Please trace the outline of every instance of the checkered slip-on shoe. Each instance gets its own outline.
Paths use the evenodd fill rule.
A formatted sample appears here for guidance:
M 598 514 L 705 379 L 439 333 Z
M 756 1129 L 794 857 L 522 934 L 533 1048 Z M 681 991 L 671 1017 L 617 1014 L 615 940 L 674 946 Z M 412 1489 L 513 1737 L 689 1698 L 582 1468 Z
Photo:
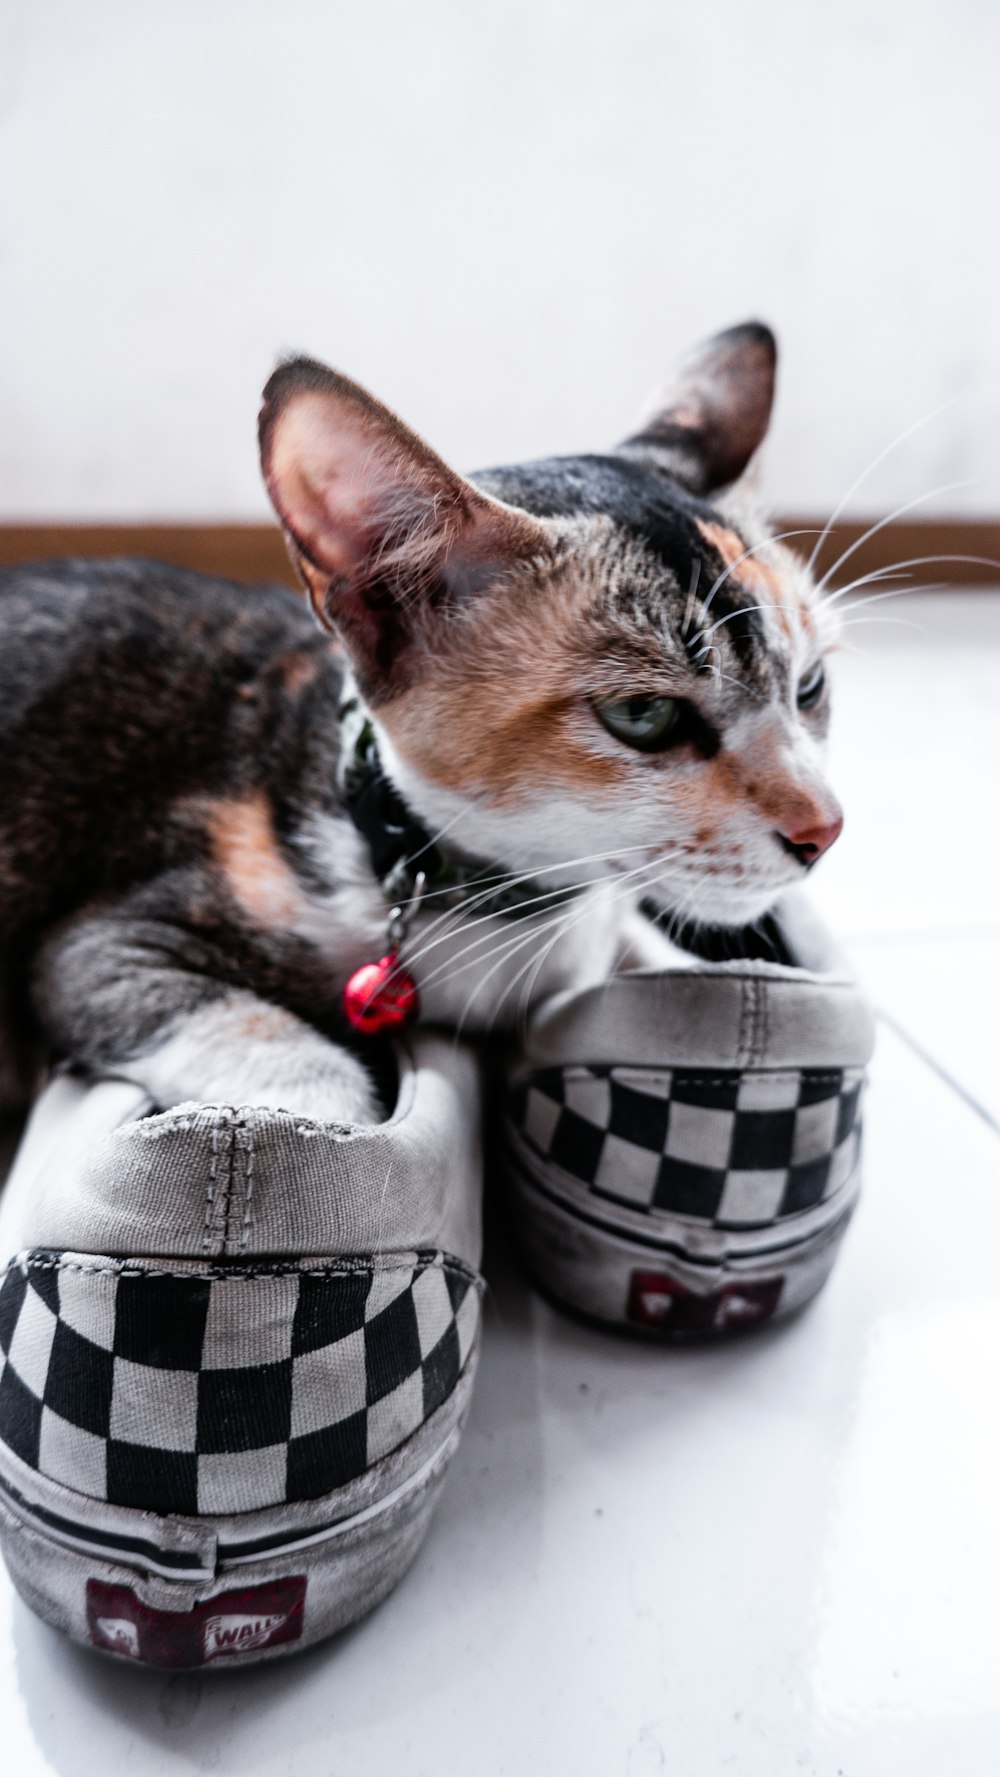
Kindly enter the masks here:
M 464 1419 L 479 1332 L 480 1180 L 478 1064 L 450 1041 L 421 1033 L 401 1049 L 397 1109 L 380 1127 L 343 1129 L 278 1112 L 191 1105 L 158 1115 L 133 1085 L 56 1080 L 38 1101 L 5 1192 L 0 1224 L 10 1258 L 0 1292 L 0 1535 L 11 1576 L 28 1605 L 75 1639 L 138 1662 L 167 1667 L 230 1666 L 287 1654 L 330 1635 L 377 1604 L 400 1579 L 423 1539 Z
M 556 996 L 537 1007 L 511 1071 L 506 1106 L 507 1157 L 515 1223 L 528 1264 L 540 1286 L 555 1301 L 599 1321 L 659 1336 L 716 1335 L 796 1310 L 821 1288 L 833 1264 L 855 1204 L 859 1182 L 861 1092 L 874 1037 L 870 1012 L 814 914 L 799 900 L 789 899 L 771 922 L 770 942 L 781 963 L 749 959 L 620 975 L 604 986 Z

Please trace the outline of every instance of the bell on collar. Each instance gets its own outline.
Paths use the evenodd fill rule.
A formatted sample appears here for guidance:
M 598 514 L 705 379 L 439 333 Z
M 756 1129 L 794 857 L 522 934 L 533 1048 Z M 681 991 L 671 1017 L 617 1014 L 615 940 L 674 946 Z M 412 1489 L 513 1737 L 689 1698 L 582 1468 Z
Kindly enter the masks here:
M 391 951 L 378 960 L 362 965 L 350 975 L 343 991 L 343 1009 L 348 1022 L 355 1031 L 371 1036 L 397 1032 L 411 1024 L 419 1015 L 419 994 L 413 978 L 399 963 L 398 953 Z

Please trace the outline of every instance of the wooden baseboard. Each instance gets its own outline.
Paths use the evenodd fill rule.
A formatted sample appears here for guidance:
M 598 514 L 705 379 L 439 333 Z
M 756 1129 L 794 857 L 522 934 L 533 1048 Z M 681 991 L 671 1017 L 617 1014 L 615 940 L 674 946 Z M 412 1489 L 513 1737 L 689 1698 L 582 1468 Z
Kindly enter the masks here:
M 5 524 L 0 524 L 0 566 L 56 557 L 138 555 L 160 559 L 204 572 L 247 582 L 276 581 L 295 583 L 280 534 L 272 524 Z M 930 519 L 916 522 L 894 522 L 868 536 L 875 521 L 843 520 L 835 524 L 817 556 L 818 571 L 825 574 L 843 556 L 843 565 L 832 574 L 830 586 L 840 586 L 863 576 L 919 561 L 920 565 L 899 568 L 900 577 L 889 585 L 1000 586 L 1000 520 Z M 776 519 L 775 530 L 805 532 L 789 543 L 808 556 L 824 522 L 808 518 Z
M 274 524 L 165 524 L 55 524 L 0 524 L 0 566 L 73 555 L 82 557 L 139 556 L 165 561 L 205 573 L 251 583 L 273 581 L 296 584 L 280 531 Z
M 830 572 L 830 587 L 841 587 L 873 573 L 887 573 L 898 565 L 900 578 L 880 583 L 895 586 L 1000 586 L 1000 521 L 959 518 L 890 522 L 872 533 L 877 520 L 838 520 L 818 551 L 816 571 L 821 576 Z M 823 520 L 794 518 L 775 521 L 776 532 L 799 529 L 815 533 L 789 539 L 789 545 L 809 557 L 823 529 Z

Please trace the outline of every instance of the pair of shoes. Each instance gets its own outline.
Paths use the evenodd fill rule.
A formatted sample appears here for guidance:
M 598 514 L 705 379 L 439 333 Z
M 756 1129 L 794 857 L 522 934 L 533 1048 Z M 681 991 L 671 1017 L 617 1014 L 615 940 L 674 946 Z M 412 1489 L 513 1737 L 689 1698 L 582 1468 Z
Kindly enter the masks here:
M 383 1125 L 346 1129 L 270 1111 L 196 1105 L 160 1112 L 130 1083 L 57 1078 L 37 1102 L 0 1207 L 0 1250 L 12 1252 L 0 1289 L 0 1539 L 15 1584 L 29 1605 L 76 1640 L 129 1660 L 164 1667 L 229 1666 L 282 1656 L 327 1637 L 376 1605 L 399 1581 L 424 1537 L 469 1405 L 480 1331 L 481 1086 L 477 1056 L 420 1030 L 400 1043 L 397 1104 Z M 545 1291 L 569 1309 L 648 1335 L 719 1334 L 800 1306 L 827 1277 L 857 1195 L 861 1084 L 872 1041 L 868 1011 L 823 937 L 791 911 L 775 927 L 781 963 L 748 959 L 617 978 L 602 989 L 561 995 L 538 1007 L 510 1067 L 506 1106 L 510 1201 L 528 1265 Z

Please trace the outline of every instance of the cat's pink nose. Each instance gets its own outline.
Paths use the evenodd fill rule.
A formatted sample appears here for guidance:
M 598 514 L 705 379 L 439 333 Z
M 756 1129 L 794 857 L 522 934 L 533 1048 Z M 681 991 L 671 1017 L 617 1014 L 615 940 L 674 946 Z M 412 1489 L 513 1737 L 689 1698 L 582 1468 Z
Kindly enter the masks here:
M 799 859 L 801 863 L 808 865 L 814 862 L 828 850 L 840 835 L 844 822 L 839 810 L 835 818 L 827 822 L 803 823 L 792 828 L 778 831 L 778 836 L 785 848 Z

